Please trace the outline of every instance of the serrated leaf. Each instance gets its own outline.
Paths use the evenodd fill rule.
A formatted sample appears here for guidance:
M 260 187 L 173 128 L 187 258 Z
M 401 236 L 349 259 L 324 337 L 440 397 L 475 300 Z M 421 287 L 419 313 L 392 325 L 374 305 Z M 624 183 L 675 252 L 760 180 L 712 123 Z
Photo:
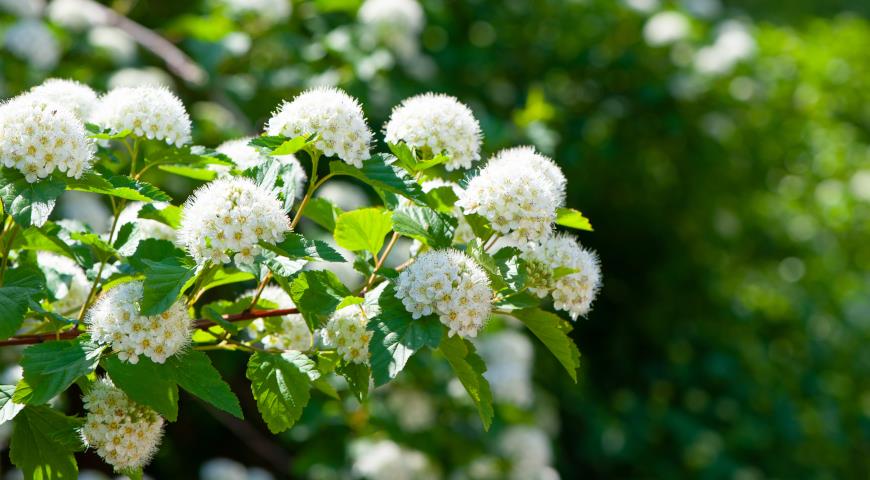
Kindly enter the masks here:
M 274 245 L 263 242 L 259 243 L 262 247 L 283 256 L 293 259 L 319 260 L 331 262 L 346 262 L 345 258 L 337 251 L 325 242 L 318 240 L 311 240 L 297 233 L 292 232 L 288 232 L 282 241 Z
M 25 405 L 13 402 L 13 395 L 17 387 L 13 385 L 0 385 L 0 425 L 1 425 L 13 419 L 25 406 Z
M 272 150 L 270 155 L 275 156 L 291 155 L 296 153 L 304 148 L 308 144 L 308 140 L 306 136 L 300 136 L 285 141 Z
M 156 364 L 144 355 L 140 355 L 138 363 L 134 364 L 122 361 L 116 356 L 104 358 L 100 364 L 108 372 L 109 376 L 115 385 L 126 393 L 133 401 L 150 407 L 168 420 L 173 422 L 177 419 L 178 409 L 178 389 L 173 369 L 166 364 Z
M 452 243 L 453 236 L 456 225 L 456 220 L 446 215 L 437 213 L 429 207 L 409 206 L 401 206 L 392 214 L 393 230 L 403 235 L 418 240 L 434 249 L 449 247 Z
M 204 352 L 193 350 L 189 350 L 183 353 L 167 358 L 167 364 L 174 369 L 174 375 L 177 382 L 180 387 L 214 406 L 235 416 L 240 419 L 244 418 L 238 399 Z
M 182 208 L 174 205 L 168 205 L 162 208 L 158 208 L 152 204 L 146 204 L 139 210 L 138 217 L 140 218 L 158 221 L 176 229 L 180 226 L 182 212 Z
M 508 287 L 514 292 L 522 290 L 526 284 L 528 275 L 526 267 L 526 263 L 522 258 L 519 249 L 512 247 L 503 247 L 492 256 L 498 268 L 501 277 L 506 283 Z
M 78 378 L 93 372 L 99 361 L 99 356 L 106 347 L 92 343 L 87 336 L 81 336 L 73 340 L 48 342 L 33 345 L 24 350 L 21 361 L 21 365 L 23 369 L 23 377 L 30 389 L 26 399 L 19 399 L 19 395 L 16 391 L 16 400 L 33 405 L 44 404 L 68 388 Z
M 15 334 L 21 326 L 23 322 L 24 316 L 28 308 L 31 291 L 25 288 L 4 286 L 0 288 L 0 338 L 5 339 Z
M 301 370 L 292 357 L 288 359 L 286 355 L 255 352 L 249 360 L 246 375 L 251 382 L 251 389 L 259 410 L 270 431 L 274 434 L 280 433 L 292 427 L 301 416 L 303 410 L 310 398 L 311 381 L 307 373 Z
M 107 259 L 113 256 L 119 256 L 117 250 L 98 235 L 94 233 L 84 232 L 73 232 L 69 235 L 71 239 L 79 242 L 91 248 L 97 258 L 103 258 Z
M 291 283 L 289 293 L 297 308 L 312 328 L 316 328 L 326 321 L 345 297 L 352 294 L 333 272 L 317 270 L 300 272 Z
M 215 179 L 217 175 L 216 171 L 207 168 L 203 168 L 185 165 L 159 165 L 158 169 L 169 173 L 184 177 L 202 181 L 210 181 Z
M 352 251 L 367 251 L 376 256 L 385 242 L 385 237 L 392 229 L 391 212 L 378 208 L 364 208 L 343 213 L 338 217 L 334 234 L 335 241 L 339 246 Z
M 88 192 L 112 196 L 133 201 L 148 202 L 156 201 L 165 202 L 171 201 L 171 197 L 155 186 L 143 181 L 137 180 L 127 176 L 114 175 L 107 178 L 94 171 L 84 173 L 79 179 L 68 179 L 66 189 Z
M 8 168 L 0 168 L 0 200 L 6 213 L 12 216 L 17 224 L 24 228 L 31 226 L 41 226 L 46 222 L 54 207 L 56 199 L 62 194 L 65 188 L 65 182 L 51 177 L 30 184 L 19 171 Z
M 334 231 L 337 218 L 341 215 L 344 211 L 326 199 L 317 197 L 310 200 L 304 211 L 303 215 L 330 232 Z
M 143 272 L 148 268 L 146 261 L 157 262 L 172 259 L 177 259 L 178 261 L 186 255 L 184 251 L 176 247 L 174 243 L 170 241 L 161 239 L 148 238 L 140 240 L 133 255 L 125 259 L 136 271 Z
M 175 258 L 171 258 L 160 262 L 148 260 L 142 260 L 145 265 L 143 289 L 144 293 L 140 306 L 141 313 L 147 316 L 156 315 L 165 311 L 176 302 L 183 292 L 192 282 L 195 271 L 195 267 L 188 267 Z
M 46 406 L 27 406 L 15 418 L 9 453 L 11 462 L 23 471 L 24 478 L 31 480 L 72 480 L 78 477 L 78 469 L 73 453 L 83 448 L 78 431 L 80 422 Z
M 555 223 L 559 225 L 571 228 L 589 231 L 593 231 L 590 221 L 580 212 L 574 209 L 568 208 L 557 208 L 556 213 L 556 218 Z
M 370 159 L 363 162 L 363 167 L 359 169 L 339 160 L 330 162 L 330 172 L 336 175 L 347 175 L 358 179 L 378 189 L 408 198 L 421 205 L 425 205 L 425 195 L 417 182 L 398 166 L 393 164 L 397 159 L 391 155 L 375 154 Z
M 489 430 L 494 416 L 491 391 L 488 383 L 482 374 L 487 370 L 484 362 L 477 354 L 473 344 L 457 335 L 450 337 L 445 335 L 441 342 L 439 349 L 443 353 L 460 381 L 477 407 L 479 415 L 482 421 L 485 430 Z
M 577 370 L 580 365 L 580 354 L 576 345 L 568 335 L 573 327 L 567 322 L 557 315 L 537 308 L 531 308 L 512 312 L 511 315 L 523 322 L 536 337 L 544 344 L 563 366 L 575 382 L 577 381 Z
M 370 367 L 364 364 L 351 363 L 347 363 L 336 367 L 336 373 L 345 378 L 351 391 L 360 402 L 364 401 L 368 395 L 371 379 Z

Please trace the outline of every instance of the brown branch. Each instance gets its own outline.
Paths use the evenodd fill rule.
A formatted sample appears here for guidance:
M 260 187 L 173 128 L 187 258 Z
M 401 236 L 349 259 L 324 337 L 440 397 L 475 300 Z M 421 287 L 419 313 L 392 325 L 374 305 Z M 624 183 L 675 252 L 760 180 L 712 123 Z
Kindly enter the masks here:
M 19 345 L 29 345 L 51 341 L 73 339 L 86 332 L 76 329 L 72 329 L 59 332 L 54 332 L 39 334 L 23 335 L 13 336 L 8 339 L 0 341 L 0 347 Z M 249 320 L 260 318 L 280 316 L 299 313 L 298 309 L 294 308 L 288 308 L 286 309 L 262 310 L 255 310 L 241 313 L 222 316 L 225 321 L 234 322 Z M 218 324 L 210 319 L 198 319 L 193 322 L 193 329 L 207 329 Z

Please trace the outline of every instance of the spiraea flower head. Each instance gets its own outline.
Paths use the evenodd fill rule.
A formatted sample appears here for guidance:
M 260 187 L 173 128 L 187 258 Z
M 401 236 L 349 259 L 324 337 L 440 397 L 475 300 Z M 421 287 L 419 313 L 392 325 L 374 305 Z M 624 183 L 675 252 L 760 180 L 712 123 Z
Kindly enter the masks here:
M 490 315 L 492 294 L 488 278 L 483 270 L 467 254 L 454 250 L 433 250 L 424 253 L 417 257 L 416 261 L 401 273 L 396 282 L 396 296 L 415 319 L 432 314 L 437 314 L 441 322 L 449 328 L 448 335 L 458 334 L 463 337 L 475 337 Z
M 230 254 L 235 254 L 234 261 L 241 265 L 250 265 L 260 252 L 259 241 L 274 243 L 280 241 L 289 229 L 289 220 L 277 198 L 274 194 L 258 186 L 248 178 L 236 177 L 215 180 L 199 188 L 189 197 L 184 206 L 180 228 L 178 234 L 179 240 L 200 266 L 209 261 L 219 264 L 230 262 Z
M 522 247 L 529 242 L 537 241 L 550 235 L 560 201 L 556 194 L 558 190 L 544 173 L 530 165 L 526 165 L 491 161 L 470 181 L 457 202 L 466 214 L 476 213 L 487 219 L 494 230 L 512 243 Z
M 248 329 L 252 337 L 259 338 L 265 347 L 271 349 L 305 351 L 311 348 L 313 343 L 313 336 L 306 322 L 301 314 L 289 314 L 281 317 L 266 319 L 258 318 L 251 323 Z M 295 304 L 287 293 L 282 289 L 276 286 L 268 286 L 262 292 L 259 298 L 273 303 L 280 309 L 294 308 Z M 243 297 L 252 297 L 255 291 L 247 292 Z
M 560 167 L 551 159 L 539 153 L 531 146 L 522 146 L 501 150 L 487 164 L 496 168 L 508 169 L 529 167 L 541 173 L 547 180 L 558 202 L 558 206 L 564 206 L 567 180 Z
M 32 96 L 26 95 L 11 100 L 0 107 L 0 157 L 4 166 L 17 169 L 24 175 L 27 181 L 32 183 L 47 177 L 57 170 L 69 177 L 79 178 L 91 165 L 96 149 L 94 142 L 88 138 L 84 124 L 69 110 L 60 105 Z
M 373 334 L 365 328 L 369 318 L 376 313 L 375 307 L 358 304 L 344 307 L 336 311 L 332 316 L 326 326 L 322 331 L 323 340 L 326 345 L 336 348 L 337 352 L 345 361 L 360 364 L 369 363 L 369 343 Z
M 86 412 L 85 422 L 81 429 L 82 437 L 86 445 L 95 449 L 99 456 L 114 467 L 118 471 L 139 468 L 147 464 L 157 450 L 161 439 L 164 420 L 151 408 L 135 403 L 109 380 L 104 378 L 94 383 L 89 391 L 82 398 Z
M 371 158 L 369 149 L 372 139 L 372 135 L 358 101 L 340 89 L 329 87 L 319 87 L 304 91 L 295 97 L 292 101 L 283 103 L 269 120 L 266 129 L 267 135 L 281 135 L 293 137 L 317 135 L 313 145 L 315 149 L 327 156 L 336 156 L 348 164 L 361 168 L 363 161 Z
M 174 242 L 176 239 L 176 231 L 171 227 L 159 221 L 146 218 L 139 218 L 139 214 L 145 204 L 141 202 L 131 202 L 121 212 L 118 219 L 118 226 L 120 227 L 128 223 L 132 223 L 135 227 L 127 240 L 118 250 L 122 255 L 128 256 L 133 254 L 142 240 L 149 239 L 165 240 Z M 166 208 L 166 204 L 160 202 L 152 203 L 158 209 Z
M 120 359 L 134 364 L 138 363 L 139 355 L 144 355 L 157 363 L 164 363 L 167 358 L 177 353 L 189 344 L 191 336 L 191 322 L 183 301 L 179 301 L 162 313 L 152 316 L 145 316 L 140 313 L 139 305 L 143 296 L 143 283 L 138 281 L 122 284 L 107 291 L 89 311 L 86 321 L 93 340 L 101 344 L 110 344 L 113 350 L 117 351 Z
M 56 300 L 52 305 L 57 313 L 68 314 L 79 308 L 85 301 L 90 291 L 90 282 L 81 267 L 71 259 L 48 251 L 40 251 L 37 255 L 37 263 L 52 287 L 52 292 Z
M 160 140 L 170 145 L 181 146 L 191 141 L 191 122 L 183 103 L 170 91 L 164 87 L 141 86 L 115 88 L 101 98 L 91 120 L 99 126 L 117 132 L 129 130 L 137 137 Z
M 91 112 L 97 104 L 98 100 L 96 92 L 88 86 L 73 80 L 52 78 L 46 80 L 41 84 L 31 89 L 27 94 L 49 102 L 57 104 L 65 108 L 75 114 L 80 120 L 84 121 L 88 119 Z
M 443 153 L 450 158 L 444 165 L 447 170 L 466 169 L 471 167 L 472 163 L 480 159 L 481 135 L 480 126 L 470 109 L 453 97 L 442 94 L 426 93 L 406 99 L 393 110 L 386 126 L 386 141 L 393 144 L 404 142 L 409 146 L 415 148 L 422 158 L 430 158 Z
M 422 31 L 425 19 L 423 9 L 416 0 L 366 0 L 360 8 L 358 13 L 358 17 L 361 23 L 374 28 L 384 34 L 415 35 Z
M 246 137 L 227 141 L 218 146 L 216 150 L 230 158 L 236 165 L 239 170 L 244 170 L 258 166 L 270 158 L 248 144 L 253 137 Z M 285 184 L 289 182 L 294 185 L 295 197 L 299 198 L 303 195 L 307 176 L 304 169 L 295 155 L 288 155 L 274 156 L 281 164 L 287 167 L 284 171 L 288 172 L 284 179 Z M 218 172 L 219 176 L 226 176 L 229 168 L 222 165 L 210 165 L 211 169 Z
M 541 298 L 548 293 L 552 294 L 555 308 L 569 313 L 572 319 L 576 320 L 578 316 L 585 316 L 591 310 L 592 304 L 601 286 L 601 268 L 597 256 L 593 251 L 583 248 L 575 237 L 565 234 L 556 234 L 537 244 L 522 254 L 529 264 L 530 280 L 535 286 L 529 288 Z M 567 269 L 561 275 L 556 272 L 558 268 Z

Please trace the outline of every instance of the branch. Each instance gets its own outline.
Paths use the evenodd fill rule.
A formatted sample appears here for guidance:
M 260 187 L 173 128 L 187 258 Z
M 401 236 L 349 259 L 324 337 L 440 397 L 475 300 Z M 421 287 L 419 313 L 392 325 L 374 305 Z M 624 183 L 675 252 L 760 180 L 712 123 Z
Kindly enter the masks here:
M 53 332 L 40 334 L 12 336 L 8 339 L 0 341 L 0 347 L 19 345 L 27 345 L 41 343 L 51 341 L 73 339 L 86 332 L 76 329 L 72 329 L 59 332 Z M 294 308 L 286 309 L 258 310 L 222 316 L 225 321 L 234 322 L 249 320 L 260 318 L 280 316 L 299 313 L 298 309 Z M 193 329 L 207 329 L 218 324 L 210 319 L 198 319 L 193 322 Z

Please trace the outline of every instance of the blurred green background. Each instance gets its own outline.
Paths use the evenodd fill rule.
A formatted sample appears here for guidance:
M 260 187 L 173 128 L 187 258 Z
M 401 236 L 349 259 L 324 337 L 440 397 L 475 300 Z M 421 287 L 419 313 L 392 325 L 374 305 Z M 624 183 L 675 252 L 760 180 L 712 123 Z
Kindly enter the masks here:
M 10 97 L 50 77 L 72 77 L 98 88 L 146 81 L 167 83 L 181 96 L 195 121 L 195 142 L 209 146 L 237 136 L 255 133 L 279 102 L 312 85 L 337 85 L 361 99 L 373 129 L 379 131 L 392 107 L 408 96 L 430 90 L 452 94 L 472 107 L 484 130 L 486 155 L 506 146 L 531 143 L 560 162 L 569 179 L 569 204 L 583 211 L 596 229 L 580 239 L 601 254 L 605 284 L 593 312 L 572 332 L 583 356 L 579 386 L 571 382 L 544 349 L 523 360 L 530 341 L 495 321 L 491 329 L 501 331 L 501 375 L 509 377 L 492 432 L 484 434 L 438 359 L 416 356 L 396 389 L 380 392 L 364 407 L 318 399 L 297 428 L 271 438 L 257 419 L 241 425 L 185 397 L 180 422 L 170 425 L 160 453 L 146 472 L 154 478 L 404 478 L 396 465 L 383 477 L 364 460 L 390 456 L 364 442 L 388 439 L 425 455 L 429 474 L 446 478 L 608 478 L 811 479 L 870 478 L 870 159 L 870 4 L 864 0 L 813 1 L 625 0 L 422 0 L 426 22 L 420 31 L 362 21 L 357 0 L 293 0 L 290 14 L 267 8 L 274 2 L 117 0 L 110 7 L 170 40 L 205 70 L 201 82 L 189 82 L 121 30 L 107 25 L 81 1 L 0 0 L 1 96 Z M 253 413 L 240 359 L 229 353 L 214 357 L 248 410 Z M 182 201 L 193 184 L 155 178 Z M 107 471 L 94 454 L 86 454 L 81 467 Z M 420 396 L 428 407 L 415 407 L 402 392 Z

